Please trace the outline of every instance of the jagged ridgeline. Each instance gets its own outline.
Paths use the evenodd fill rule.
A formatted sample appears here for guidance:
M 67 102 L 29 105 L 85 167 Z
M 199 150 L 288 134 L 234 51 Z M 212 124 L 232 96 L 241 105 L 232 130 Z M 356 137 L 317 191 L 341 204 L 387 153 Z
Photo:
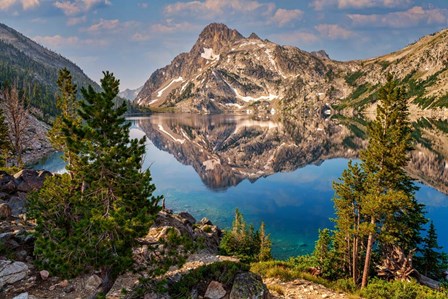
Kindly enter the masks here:
M 279 45 L 252 34 L 246 38 L 237 31 L 222 24 L 210 24 L 201 33 L 197 41 L 189 52 L 179 54 L 169 65 L 157 70 L 152 74 L 135 99 L 136 104 L 149 107 L 154 110 L 164 110 L 209 113 L 229 112 L 270 113 L 277 111 L 292 115 L 332 109 L 368 110 L 376 100 L 377 91 L 385 79 L 384 73 L 391 72 L 408 90 L 411 104 L 418 110 L 439 109 L 448 105 L 448 29 L 423 37 L 418 41 L 398 51 L 373 59 L 342 62 L 333 60 L 323 51 L 307 52 L 295 47 Z
M 58 71 L 62 68 L 67 68 L 72 74 L 74 81 L 80 88 L 84 86 L 92 85 L 96 90 L 100 89 L 99 85 L 85 75 L 79 67 L 67 59 L 45 48 L 11 28 L 5 25 L 0 23 L 0 83 L 2 86 L 7 82 L 17 82 L 20 89 L 26 92 L 35 115 L 43 120 L 48 121 L 58 114 L 55 98 L 58 89 L 57 85 Z

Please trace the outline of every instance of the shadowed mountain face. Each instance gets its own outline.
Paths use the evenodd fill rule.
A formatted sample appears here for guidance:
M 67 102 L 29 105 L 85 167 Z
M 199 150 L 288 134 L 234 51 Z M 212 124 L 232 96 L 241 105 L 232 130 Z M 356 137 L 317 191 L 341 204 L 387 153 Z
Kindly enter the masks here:
M 236 185 L 245 179 L 252 181 L 280 172 L 292 171 L 310 164 L 319 164 L 325 160 L 335 158 L 357 158 L 360 149 L 367 145 L 364 132 L 366 123 L 363 119 L 323 119 L 318 117 L 297 119 L 293 122 L 265 120 L 254 120 L 246 116 L 237 116 L 221 115 L 205 116 L 186 114 L 177 115 L 171 114 L 157 114 L 148 118 L 136 120 L 136 125 L 142 129 L 155 146 L 174 155 L 177 160 L 184 164 L 192 165 L 206 186 L 214 190 L 221 190 Z M 414 123 L 417 128 L 416 134 L 420 135 L 416 149 L 411 155 L 411 161 L 408 170 L 411 175 L 443 192 L 448 193 L 448 173 L 446 145 L 448 141 L 448 132 L 443 130 L 448 126 L 448 122 L 444 121 L 431 122 L 426 119 L 424 128 L 421 123 Z
M 448 113 L 448 56 L 447 29 L 425 37 L 399 51 L 376 58 L 367 60 L 343 62 L 331 60 L 324 51 L 309 53 L 294 47 L 278 45 L 253 34 L 246 38 L 236 31 L 222 24 L 210 24 L 202 32 L 190 52 L 180 54 L 166 67 L 156 70 L 147 81 L 135 99 L 137 105 L 148 106 L 153 109 L 205 113 L 235 112 L 262 115 L 269 114 L 273 111 L 286 113 L 306 109 L 318 110 L 325 106 L 349 112 L 360 110 L 369 110 L 376 101 L 378 89 L 385 81 L 385 73 L 393 73 L 399 82 L 408 89 L 412 113 L 430 112 L 440 115 Z

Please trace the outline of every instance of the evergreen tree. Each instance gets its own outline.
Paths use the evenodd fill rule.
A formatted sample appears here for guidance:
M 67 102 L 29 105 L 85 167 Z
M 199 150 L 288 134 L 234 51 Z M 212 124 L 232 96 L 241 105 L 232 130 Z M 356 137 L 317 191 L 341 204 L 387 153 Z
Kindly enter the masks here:
M 408 153 L 411 149 L 411 130 L 407 117 L 408 115 L 404 90 L 388 75 L 386 84 L 379 90 L 376 120 L 370 123 L 368 130 L 369 142 L 368 146 L 361 154 L 361 162 L 359 166 L 350 162 L 340 181 L 334 184 L 336 196 L 334 200 L 336 213 L 335 249 L 341 268 L 346 275 L 350 274 L 356 284 L 362 271 L 361 287 L 366 286 L 374 247 L 378 250 L 379 255 L 387 256 L 396 245 L 407 253 L 416 248 L 421 239 L 420 234 L 421 227 L 425 222 L 422 205 L 417 203 L 414 194 L 417 189 L 410 178 L 404 170 L 409 160 Z M 364 256 L 364 263 L 361 271 L 360 258 Z
M 334 239 L 336 255 L 339 261 L 338 268 L 342 270 L 343 274 L 347 275 L 351 275 L 354 283 L 358 283 L 359 275 L 361 271 L 360 266 L 360 258 L 363 241 L 365 234 L 362 229 L 361 223 L 363 223 L 364 219 L 360 211 L 360 206 L 361 200 L 365 195 L 364 183 L 365 179 L 365 175 L 360 166 L 349 161 L 347 169 L 343 171 L 342 177 L 339 182 L 334 182 L 333 187 L 336 196 L 333 200 L 337 217 L 333 220 L 335 223 L 335 232 Z
M 152 195 L 156 187 L 152 184 L 149 170 L 141 171 L 145 146 L 145 138 L 138 140 L 129 138 L 130 123 L 126 123 L 123 116 L 126 110 L 125 104 L 114 110 L 114 98 L 118 95 L 119 82 L 111 73 L 105 72 L 101 84 L 103 91 L 98 93 L 91 87 L 81 90 L 84 99 L 77 112 L 82 122 L 75 121 L 78 117 L 68 114 L 62 115 L 63 133 L 61 144 L 70 155 L 65 155 L 65 159 L 76 156 L 76 162 L 69 165 L 70 175 L 55 176 L 45 182 L 44 187 L 31 199 L 30 212 L 37 220 L 35 253 L 40 265 L 52 271 L 56 275 L 68 276 L 84 270 L 95 269 L 100 270 L 103 278 L 102 291 L 106 292 L 112 285 L 115 277 L 132 264 L 132 249 L 136 238 L 145 235 L 159 209 L 158 204 L 160 198 Z M 61 94 L 68 90 L 70 98 L 72 89 L 68 83 L 69 78 L 63 70 L 62 77 L 66 90 L 61 90 Z
M 447 263 L 446 258 L 443 253 L 440 252 L 442 248 L 437 241 L 437 235 L 435 227 L 432 221 L 431 222 L 426 236 L 423 240 L 422 257 L 418 258 L 417 261 L 418 267 L 422 272 L 426 276 L 428 276 L 434 279 L 440 279 L 444 270 L 446 270 Z
M 398 87 L 392 76 L 388 75 L 386 84 L 379 90 L 377 112 L 376 118 L 370 125 L 368 130 L 369 142 L 367 149 L 361 152 L 362 166 L 366 176 L 365 186 L 366 194 L 361 202 L 361 212 L 370 220 L 367 226 L 368 238 L 362 280 L 362 287 L 366 286 L 369 272 L 373 246 L 376 238 L 378 238 L 384 254 L 393 245 L 398 246 L 408 252 L 417 246 L 420 236 L 421 225 L 425 223 L 422 205 L 418 204 L 414 195 L 416 188 L 404 169 L 409 160 L 408 153 L 411 149 L 411 132 L 408 117 L 407 105 L 403 88 Z
M 243 216 L 240 211 L 236 209 L 232 227 L 230 231 L 225 231 L 222 239 L 220 243 L 220 250 L 223 254 L 237 256 L 243 261 L 249 262 L 256 261 L 267 260 L 271 258 L 271 242 L 268 235 L 266 235 L 264 222 L 260 225 L 260 230 L 256 231 L 252 225 L 247 226 Z
M 265 226 L 264 222 L 261 222 L 259 232 L 260 248 L 258 258 L 259 261 L 267 261 L 272 259 L 271 248 L 272 244 L 268 234 L 266 234 L 265 230 Z
M 60 115 L 55 120 L 51 129 L 48 133 L 49 138 L 54 148 L 65 153 L 65 160 L 67 163 L 67 168 L 72 168 L 72 164 L 75 163 L 76 157 L 75 153 L 68 150 L 67 140 L 67 136 L 76 136 L 71 128 L 77 127 L 81 124 L 81 120 L 77 112 L 79 105 L 77 99 L 77 86 L 72 83 L 72 74 L 65 68 L 60 70 L 57 82 L 59 89 L 59 94 L 57 95 L 56 102 L 57 109 L 60 110 Z

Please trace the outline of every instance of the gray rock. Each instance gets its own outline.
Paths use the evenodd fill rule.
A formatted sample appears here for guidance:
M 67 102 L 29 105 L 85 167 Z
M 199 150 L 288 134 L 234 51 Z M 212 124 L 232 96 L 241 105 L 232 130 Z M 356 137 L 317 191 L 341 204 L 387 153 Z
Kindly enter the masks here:
M 25 278 L 27 274 L 28 268 L 28 267 L 25 263 L 21 262 L 7 261 L 9 260 L 2 260 L 4 261 L 0 261 L 0 290 L 4 285 L 11 284 L 12 284 L 21 280 Z
M 86 286 L 87 289 L 94 290 L 98 289 L 98 287 L 102 284 L 102 280 L 99 276 L 95 275 L 92 275 L 87 279 Z
M 27 169 L 25 169 L 15 174 L 14 177 L 16 179 L 17 183 L 17 190 L 21 192 L 29 192 L 41 188 L 45 179 L 46 175 L 47 176 L 52 174 L 48 172 L 39 172 L 35 170 Z
M 178 214 L 180 218 L 184 219 L 184 223 L 187 224 L 187 223 L 191 224 L 191 225 L 196 223 L 196 219 L 190 214 L 187 212 L 181 212 Z
M 263 283 L 260 276 L 250 272 L 241 273 L 236 275 L 229 299 L 240 299 L 244 298 L 257 299 L 269 299 L 269 292 L 267 288 Z
M 22 293 L 17 296 L 16 296 L 12 299 L 38 299 L 35 296 L 31 295 L 30 295 L 26 292 L 24 293 Z
M 226 294 L 226 290 L 224 289 L 222 284 L 216 281 L 211 281 L 208 286 L 206 292 L 204 296 L 204 298 L 209 299 L 219 299 L 223 298 Z
M 26 199 L 22 196 L 23 197 L 16 196 L 12 196 L 9 201 L 8 204 L 10 207 L 12 211 L 12 215 L 15 216 L 16 216 L 25 212 Z

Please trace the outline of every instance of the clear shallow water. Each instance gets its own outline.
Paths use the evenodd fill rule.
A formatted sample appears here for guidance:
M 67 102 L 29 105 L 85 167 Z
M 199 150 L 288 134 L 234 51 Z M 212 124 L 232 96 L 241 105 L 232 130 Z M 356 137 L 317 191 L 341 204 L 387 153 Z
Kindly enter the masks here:
M 343 158 L 328 159 L 319 165 L 308 165 L 290 172 L 281 172 L 260 178 L 253 182 L 246 179 L 236 185 L 216 191 L 207 186 L 192 166 L 182 164 L 172 154 L 158 148 L 148 139 L 144 168 L 149 167 L 157 189 L 156 193 L 165 195 L 166 201 L 166 207 L 177 211 L 188 211 L 198 220 L 205 216 L 222 228 L 229 228 L 233 219 L 235 208 L 239 208 L 248 223 L 253 223 L 257 229 L 261 221 L 265 222 L 267 231 L 271 234 L 271 239 L 273 243 L 273 254 L 275 258 L 284 259 L 289 257 L 312 252 L 318 233 L 318 229 L 334 226 L 329 219 L 334 217 L 332 198 L 334 193 L 331 187 L 333 181 L 339 177 L 347 165 L 347 159 Z M 417 184 L 421 188 L 417 193 L 417 199 L 426 205 L 427 217 L 434 221 L 439 237 L 439 243 L 448 251 L 448 196 L 428 186 Z M 61 171 L 64 166 L 59 154 L 55 154 L 36 167 L 54 171 Z M 131 131 L 131 136 L 140 137 L 145 134 L 139 129 L 134 127 Z

